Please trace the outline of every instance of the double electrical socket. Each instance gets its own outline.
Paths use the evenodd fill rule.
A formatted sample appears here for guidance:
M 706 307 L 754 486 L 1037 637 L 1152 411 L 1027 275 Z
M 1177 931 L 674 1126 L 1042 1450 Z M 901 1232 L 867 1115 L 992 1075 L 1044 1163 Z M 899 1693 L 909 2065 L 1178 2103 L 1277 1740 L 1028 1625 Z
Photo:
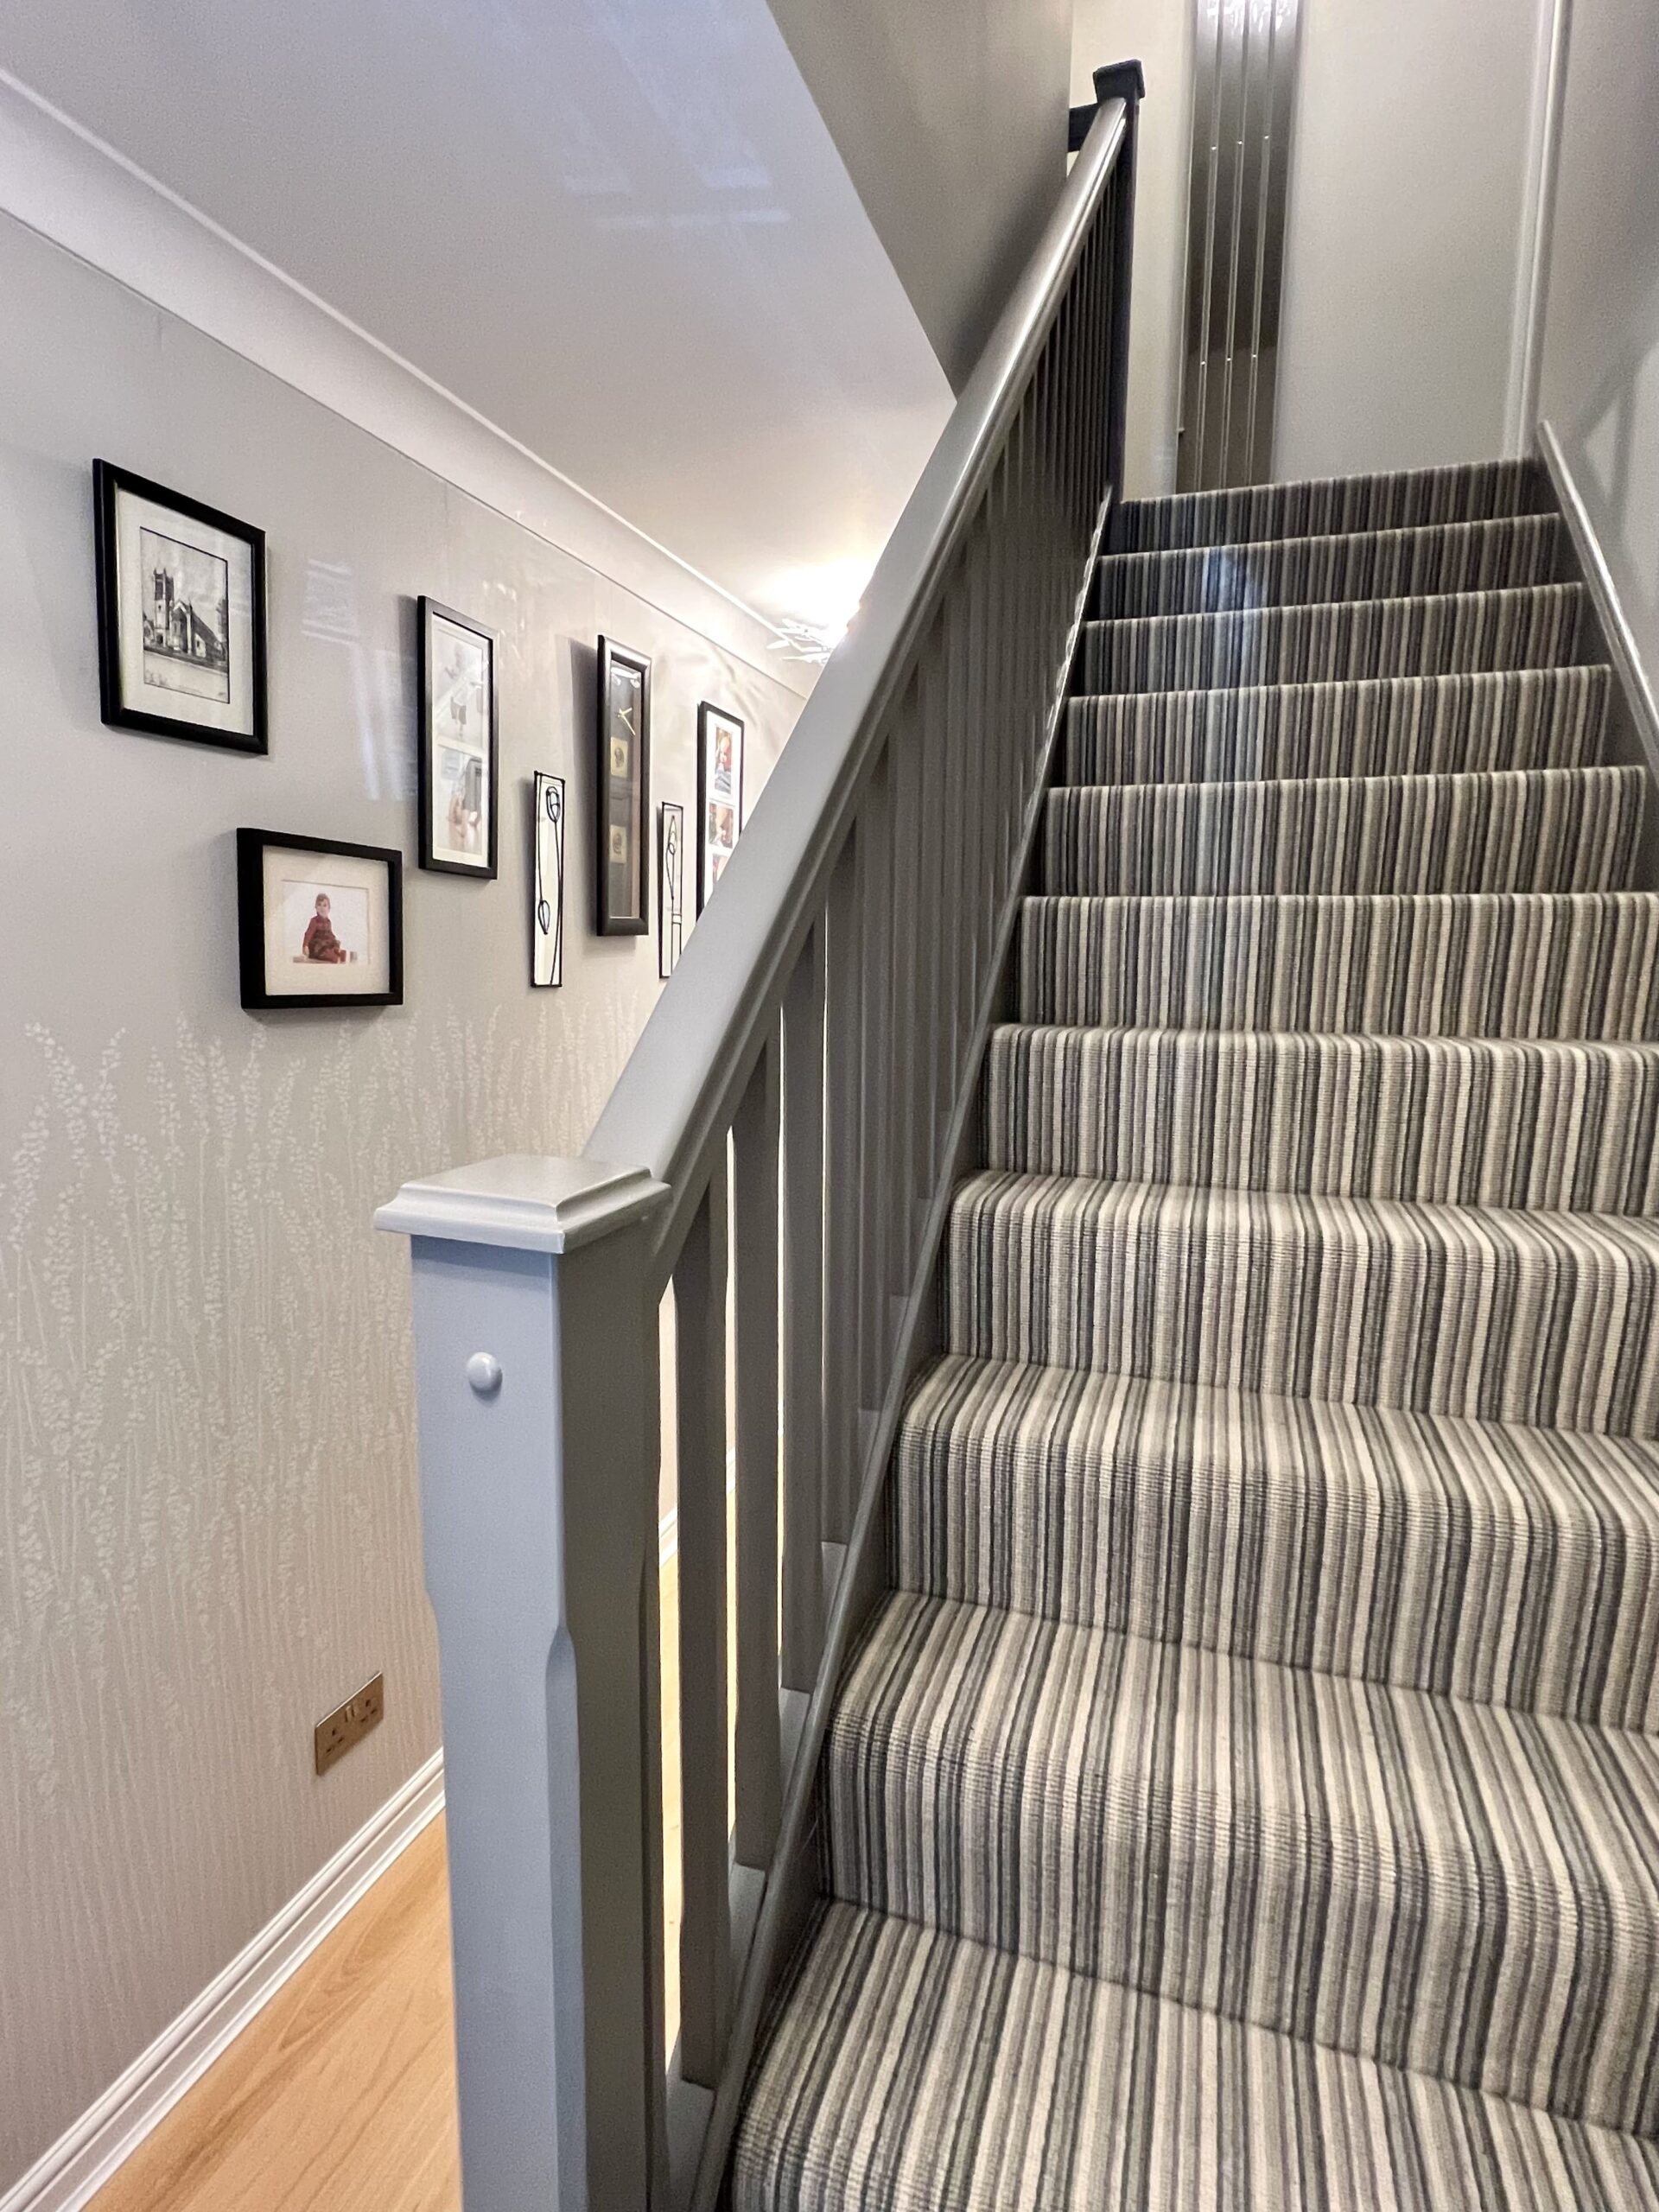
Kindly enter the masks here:
M 318 1724 L 315 1731 L 315 1760 L 316 1775 L 322 1775 L 383 1719 L 385 1712 L 384 1675 L 379 1674 Z

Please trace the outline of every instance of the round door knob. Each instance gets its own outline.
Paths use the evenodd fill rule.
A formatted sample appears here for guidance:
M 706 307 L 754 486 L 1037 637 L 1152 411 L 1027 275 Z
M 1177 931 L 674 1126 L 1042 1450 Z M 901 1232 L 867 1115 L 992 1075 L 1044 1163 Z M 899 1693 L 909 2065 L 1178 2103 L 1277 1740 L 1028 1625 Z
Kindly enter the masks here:
M 503 1378 L 502 1366 L 496 1357 L 487 1352 L 480 1351 L 471 1356 L 467 1364 L 466 1373 L 470 1386 L 476 1394 L 484 1397 L 493 1396 L 500 1388 Z

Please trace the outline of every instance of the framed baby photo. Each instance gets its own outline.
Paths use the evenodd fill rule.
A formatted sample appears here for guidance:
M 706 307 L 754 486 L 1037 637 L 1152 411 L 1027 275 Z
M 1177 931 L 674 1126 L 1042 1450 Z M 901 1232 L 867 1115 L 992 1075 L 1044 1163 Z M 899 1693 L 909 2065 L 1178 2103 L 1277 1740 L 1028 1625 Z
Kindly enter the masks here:
M 698 737 L 698 834 L 697 911 L 701 912 L 733 853 L 742 823 L 745 725 L 740 718 L 705 701 L 699 707 Z
M 242 828 L 237 833 L 241 1005 L 251 1011 L 392 1006 L 403 1003 L 402 856 L 398 850 Z
M 650 659 L 601 637 L 599 642 L 596 887 L 596 928 L 601 935 L 644 935 L 649 929 L 650 817 Z
M 95 545 L 100 707 L 105 723 L 256 753 L 268 751 L 265 539 L 262 530 L 99 459 L 94 462 Z
M 418 601 L 419 734 L 417 748 L 418 859 L 422 868 L 493 880 L 498 872 L 498 727 L 495 635 L 481 625 L 424 595 Z

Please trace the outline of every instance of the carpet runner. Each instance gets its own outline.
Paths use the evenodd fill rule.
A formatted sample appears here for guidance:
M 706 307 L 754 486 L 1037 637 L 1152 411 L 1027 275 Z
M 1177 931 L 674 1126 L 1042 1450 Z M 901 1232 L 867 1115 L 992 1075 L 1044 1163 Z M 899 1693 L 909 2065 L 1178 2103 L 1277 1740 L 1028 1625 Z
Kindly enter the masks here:
M 730 2177 L 737 2212 L 1659 2212 L 1659 898 L 1640 887 L 1645 777 L 1606 758 L 1610 671 L 1589 661 L 1584 609 L 1538 470 L 1506 463 L 1131 504 L 1096 577 L 1042 838 L 1043 884 L 1022 912 L 1013 1012 L 986 1057 L 982 1161 L 957 1191 L 944 1258 L 944 1351 L 913 1390 L 887 1478 L 887 1588 L 842 1682 L 820 1774 L 823 1904 L 756 2060 Z

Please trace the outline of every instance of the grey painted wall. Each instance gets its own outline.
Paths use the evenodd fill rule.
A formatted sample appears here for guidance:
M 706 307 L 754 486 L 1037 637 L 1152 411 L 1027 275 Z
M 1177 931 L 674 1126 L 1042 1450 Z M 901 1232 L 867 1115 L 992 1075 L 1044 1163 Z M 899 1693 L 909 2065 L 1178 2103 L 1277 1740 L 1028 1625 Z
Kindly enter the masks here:
M 773 13 L 904 288 L 951 383 L 960 389 L 1038 236 L 1064 180 L 1071 0 L 770 0 Z
M 1305 0 L 1287 247 L 1287 271 L 1274 474 L 1281 478 L 1440 464 L 1495 455 L 1503 450 L 1532 134 L 1540 7 L 1532 0 Z
M 1652 0 L 1574 0 L 1549 274 L 1541 410 L 1558 432 L 1613 576 L 1651 688 L 1659 694 L 1659 30 Z
M 421 1580 L 412 1450 L 404 1246 L 370 1230 L 370 1210 L 411 1174 L 500 1149 L 578 1147 L 657 992 L 655 943 L 588 935 L 592 645 L 602 629 L 656 655 L 654 795 L 694 804 L 696 702 L 722 697 L 748 719 L 752 793 L 786 736 L 799 702 L 779 683 L 3 218 L 0 222 L 0 675 L 3 675 L 7 860 L 0 883 L 0 2194 L 422 1762 L 438 1741 L 434 1653 Z M 499 630 L 504 804 L 501 880 L 488 886 L 408 872 L 406 1006 L 394 1012 L 249 1018 L 236 1005 L 232 831 L 239 823 L 397 844 L 413 857 L 413 594 L 426 589 Z M 104 728 L 97 714 L 89 471 L 102 454 L 264 525 L 270 545 L 272 753 L 264 760 Z M 565 988 L 528 988 L 526 779 L 537 766 L 565 773 L 573 798 Z M 322 1781 L 310 1773 L 313 1721 L 383 1667 L 387 1720 Z

